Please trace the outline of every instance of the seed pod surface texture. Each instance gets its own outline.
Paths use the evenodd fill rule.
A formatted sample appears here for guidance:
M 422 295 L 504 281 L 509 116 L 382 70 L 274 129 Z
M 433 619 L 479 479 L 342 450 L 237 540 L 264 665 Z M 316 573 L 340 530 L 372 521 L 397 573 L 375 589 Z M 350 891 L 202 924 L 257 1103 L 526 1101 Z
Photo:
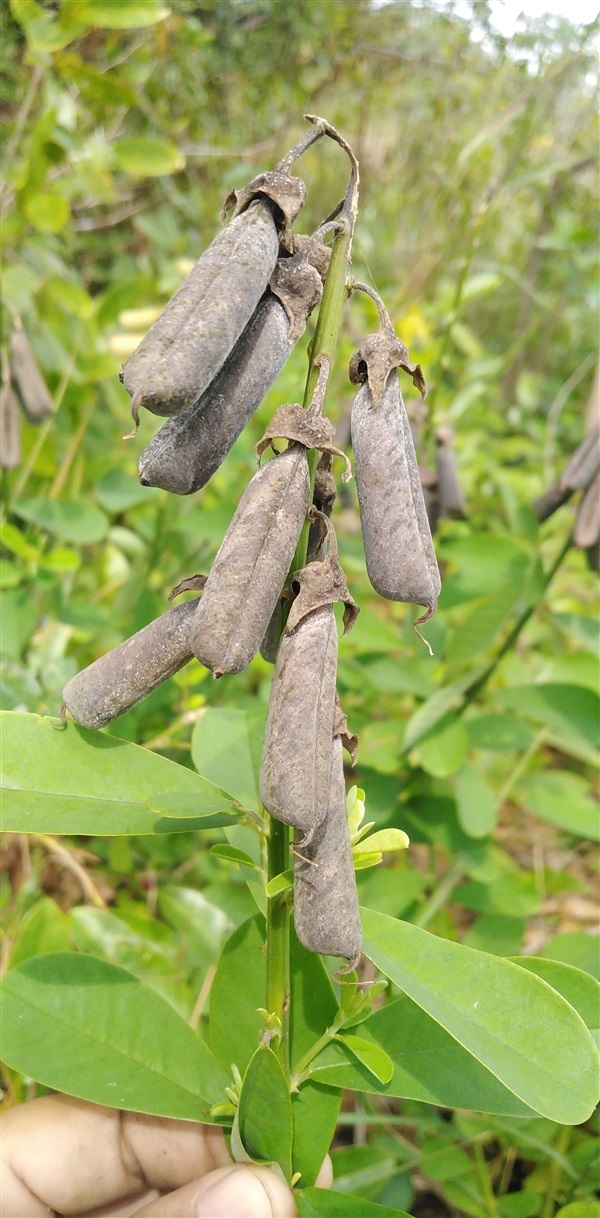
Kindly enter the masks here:
M 298 848 L 307 861 L 296 855 L 294 866 L 294 922 L 298 939 L 308 950 L 326 955 L 345 957 L 349 962 L 349 969 L 355 967 L 361 955 L 362 934 L 347 815 L 341 739 L 336 736 L 331 745 L 331 766 L 327 815 L 315 832 L 310 845 Z
M 12 380 L 26 415 L 30 422 L 37 425 L 54 415 L 54 404 L 40 370 L 27 336 L 23 330 L 16 330 L 11 333 L 10 344 L 10 371 Z
M 172 608 L 117 647 L 99 658 L 68 681 L 63 691 L 64 704 L 76 722 L 89 729 L 101 728 L 119 717 L 149 694 L 192 659 L 190 631 L 198 600 L 196 598 Z
M 192 643 L 194 654 L 216 677 L 241 671 L 251 660 L 260 647 L 291 563 L 307 512 L 310 484 L 306 451 L 303 446 L 295 444 L 259 469 L 246 489 L 211 568 L 193 626 Z
M 260 779 L 260 794 L 263 805 L 273 817 L 302 831 L 305 836 L 302 845 L 309 841 L 327 812 L 337 668 L 338 642 L 333 607 L 330 603 L 303 617 L 291 634 L 284 634 L 279 647 L 271 691 L 263 750 Z
M 21 423 L 19 407 L 17 399 L 10 383 L 4 383 L 0 389 L 0 464 L 3 468 L 10 469 L 16 468 L 20 464 L 21 458 Z
M 241 215 L 230 222 L 205 251 L 141 343 L 125 363 L 122 373 L 123 384 L 132 397 L 134 416 L 141 405 L 157 415 L 179 414 L 196 403 L 222 366 L 256 308 L 276 265 L 279 242 L 271 204 L 258 199 Z
M 384 598 L 427 606 L 431 611 L 435 608 L 441 587 L 441 582 L 426 512 L 410 428 L 400 391 L 397 373 L 393 371 L 389 376 L 378 406 L 373 409 L 371 392 L 366 382 L 360 387 L 352 407 L 352 441 L 355 459 L 355 474 L 368 575 L 373 588 Z
M 178 495 L 191 494 L 205 485 L 220 466 L 284 365 L 291 351 L 289 340 L 290 323 L 283 306 L 270 292 L 262 300 L 221 370 L 196 403 L 183 413 L 168 420 L 141 454 L 137 471 L 143 485 L 160 487 Z

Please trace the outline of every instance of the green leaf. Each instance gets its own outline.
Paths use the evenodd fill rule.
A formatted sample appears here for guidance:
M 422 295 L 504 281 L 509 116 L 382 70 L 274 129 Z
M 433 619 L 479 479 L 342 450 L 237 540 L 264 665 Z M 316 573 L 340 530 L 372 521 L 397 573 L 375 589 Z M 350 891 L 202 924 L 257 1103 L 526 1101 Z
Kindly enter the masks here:
M 99 835 L 164 833 L 214 825 L 215 813 L 226 812 L 230 804 L 213 786 L 192 771 L 159 755 L 100 731 L 89 731 L 71 723 L 60 731 L 50 719 L 31 714 L 1 712 L 0 719 L 3 737 L 1 784 L 3 788 L 3 826 L 6 831 Z M 182 821 L 164 817 L 151 811 L 148 805 L 155 791 L 165 788 L 194 802 L 195 818 Z
M 153 177 L 173 174 L 185 168 L 186 158 L 174 142 L 146 137 L 137 137 L 120 141 L 114 145 L 117 164 L 120 169 L 136 177 Z
M 471 747 L 496 751 L 521 750 L 527 749 L 534 739 L 534 734 L 531 728 L 513 715 L 480 715 L 464 721 L 468 732 Z
M 243 865 L 249 866 L 253 869 L 257 869 L 257 864 L 247 853 L 234 847 L 224 844 L 218 844 L 210 848 L 211 854 L 223 859 Z
M 244 1073 L 256 1049 L 263 1022 L 257 1010 L 264 1004 L 266 985 L 265 928 L 264 919 L 258 915 L 242 924 L 226 942 L 220 957 L 210 993 L 210 1004 L 208 1040 L 215 1057 L 227 1072 L 233 1063 Z
M 426 772 L 437 777 L 446 777 L 456 772 L 464 762 L 469 746 L 467 731 L 461 719 L 448 714 L 435 726 L 419 744 L 418 749 L 419 763 Z
M 163 817 L 177 819 L 191 818 L 196 823 L 196 827 L 211 828 L 233 825 L 239 823 L 239 814 L 235 810 L 231 814 L 220 810 L 231 807 L 228 797 L 212 784 L 201 778 L 204 788 L 202 796 L 199 791 L 193 794 L 181 794 L 176 791 L 159 791 L 151 796 L 146 802 L 149 809 Z
M 472 662 L 474 656 L 479 656 L 488 649 L 497 637 L 509 613 L 523 595 L 523 580 L 509 581 L 480 599 L 451 637 L 446 648 L 446 658 L 450 665 L 461 665 Z
M 60 232 L 70 220 L 70 207 L 67 199 L 56 190 L 46 190 L 27 195 L 24 202 L 23 208 L 26 219 L 39 233 L 54 234 Z
M 338 1034 L 336 1038 L 341 1044 L 346 1046 L 351 1052 L 380 1083 L 385 1084 L 391 1080 L 394 1070 L 394 1065 L 388 1054 L 378 1046 L 363 1038 L 349 1033 L 345 1032 Z
M 275 876 L 269 882 L 266 887 L 266 894 L 267 898 L 271 899 L 275 896 L 293 887 L 294 874 L 292 868 Z
M 586 972 L 565 963 L 535 956 L 513 956 L 513 962 L 537 975 L 561 994 L 580 1015 L 588 1028 L 593 1029 L 600 1025 L 600 984 Z
M 97 498 L 103 508 L 110 513 L 119 514 L 140 503 L 147 503 L 155 499 L 159 493 L 151 488 L 141 486 L 138 480 L 119 468 L 114 468 L 106 473 L 99 481 L 96 488 Z
M 107 0 L 79 0 L 78 9 L 82 20 L 94 28 L 107 29 L 129 29 L 146 27 L 164 20 L 170 13 L 170 9 L 158 0 Z
M 248 1066 L 244 1076 L 237 1116 L 237 1126 L 242 1145 L 254 1163 L 278 1163 L 287 1181 L 292 1179 L 292 1108 L 289 1087 L 280 1062 L 270 1048 L 261 1045 L 255 1052 Z
M 297 1192 L 296 1199 L 299 1218 L 409 1218 L 405 1211 L 371 1202 L 362 1197 L 316 1188 L 308 1188 Z
M 550 770 L 532 775 L 523 782 L 520 791 L 520 802 L 530 811 L 550 822 L 564 829 L 569 833 L 591 841 L 600 841 L 600 821 L 597 804 L 589 795 L 589 785 L 580 775 L 562 770 Z
M 550 959 L 567 963 L 588 973 L 595 978 L 600 979 L 600 964 L 597 939 L 582 930 L 572 932 L 563 932 L 556 935 L 542 948 L 539 954 L 545 959 Z
M 378 831 L 361 840 L 357 848 L 361 851 L 366 850 L 373 852 L 393 852 L 405 849 L 410 845 L 407 834 L 403 830 L 391 828 Z
M 14 945 L 10 954 L 9 965 L 13 968 L 29 958 L 52 952 L 68 950 L 70 946 L 69 919 L 60 909 L 54 900 L 44 897 L 31 907 L 20 923 Z
M 341 1090 L 324 1086 L 310 1080 L 303 1083 L 299 1091 L 292 1095 L 293 1139 L 292 1164 L 294 1173 L 299 1172 L 301 1183 L 305 1186 L 314 1185 L 324 1159 L 332 1144 L 338 1119 L 342 1096 Z
M 416 1100 L 438 1106 L 519 1117 L 532 1116 L 532 1110 L 521 1102 L 429 1016 L 404 995 L 400 1000 L 389 1003 L 361 1023 L 361 1035 L 384 1049 L 394 1064 L 394 1072 L 389 1084 L 381 1085 L 360 1063 L 351 1064 L 342 1047 L 332 1040 L 310 1065 L 313 1079 L 326 1085 Z
M 210 1121 L 209 1107 L 222 1098 L 227 1079 L 202 1041 L 165 1000 L 126 971 L 94 957 L 70 953 L 56 953 L 29 960 L 6 975 L 2 998 L 3 1056 L 7 1064 L 53 1089 L 108 1106 L 176 1118 Z
M 50 500 L 42 497 L 20 501 L 14 508 L 15 515 L 20 518 L 38 526 L 47 532 L 59 536 L 64 540 L 78 544 L 93 544 L 102 541 L 108 530 L 109 522 L 105 514 L 98 509 L 81 502 L 68 502 L 64 500 Z
M 558 627 L 562 631 L 579 642 L 588 651 L 596 657 L 600 652 L 600 642 L 598 632 L 598 624 L 595 617 L 586 617 L 582 615 L 573 613 L 552 614 L 552 620 Z
M 594 749 L 598 746 L 597 726 L 600 719 L 600 697 L 593 691 L 576 685 L 547 683 L 524 685 L 496 691 L 491 695 L 493 701 L 529 717 L 562 734 L 566 740 L 579 737 Z
M 597 1100 L 597 1053 L 590 1034 L 579 1015 L 556 993 L 533 975 L 529 975 L 511 962 L 435 937 L 422 929 L 366 909 L 362 911 L 365 954 L 388 976 L 521 1100 L 549 1119 L 566 1124 L 577 1124 L 587 1119 Z
M 496 824 L 497 819 L 495 799 L 492 790 L 477 768 L 466 760 L 454 776 L 453 782 L 459 822 L 466 833 L 475 838 L 485 837 L 492 831 Z
M 292 926 L 290 941 L 290 1057 L 294 1065 L 314 1044 L 334 1021 L 338 1011 L 338 1004 L 329 975 L 320 956 L 307 950 L 300 944 Z
M 229 794 L 243 806 L 252 810 L 258 810 L 260 802 L 258 789 L 265 719 L 265 711 L 250 712 L 243 710 L 219 708 L 208 708 L 203 711 L 195 725 L 192 737 L 192 759 L 199 772 Z

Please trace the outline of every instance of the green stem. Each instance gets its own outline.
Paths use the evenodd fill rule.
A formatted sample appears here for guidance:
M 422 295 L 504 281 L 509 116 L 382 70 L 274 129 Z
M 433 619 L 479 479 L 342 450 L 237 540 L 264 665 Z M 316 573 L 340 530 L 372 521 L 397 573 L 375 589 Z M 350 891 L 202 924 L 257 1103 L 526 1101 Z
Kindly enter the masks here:
M 340 231 L 334 241 L 315 332 L 310 351 L 310 362 L 304 396 L 304 406 L 309 405 L 318 380 L 319 370 L 313 361 L 320 354 L 333 359 L 347 295 L 346 281 L 348 276 L 352 239 L 358 204 L 358 166 L 351 156 L 352 171 L 348 190 L 339 221 Z M 290 993 L 289 968 L 289 892 L 285 892 L 267 900 L 266 935 L 267 975 L 266 1004 L 267 1011 L 278 1018 L 282 1033 L 280 1041 L 271 1042 L 285 1072 L 289 1077 L 289 1015 Z M 287 869 L 289 862 L 289 827 L 269 817 L 268 856 L 268 882 Z M 303 529 L 291 568 L 292 572 L 305 565 L 309 531 L 308 520 Z M 317 451 L 309 451 L 308 457 L 311 480 L 311 498 L 318 455 Z
M 452 865 L 423 907 L 419 915 L 414 921 L 417 926 L 424 928 L 430 923 L 449 898 L 454 889 L 460 884 L 465 874 L 464 862 L 459 858 Z
M 279 1042 L 273 1041 L 272 1046 L 277 1055 L 285 1072 L 289 1076 L 289 1016 L 290 994 L 289 892 L 285 891 L 267 900 L 267 962 L 266 1005 L 269 1013 L 277 1015 L 281 1026 L 281 1038 Z M 268 881 L 287 869 L 289 857 L 289 827 L 269 816 L 269 833 L 267 846 Z
M 573 542 L 569 534 L 551 565 L 545 573 L 540 594 L 537 599 L 526 607 L 518 617 L 513 627 L 498 650 L 495 657 L 484 671 L 465 691 L 459 713 L 463 712 L 483 689 L 506 654 L 512 650 L 526 625 L 537 608 L 554 577 L 569 551 Z
M 514 647 L 526 625 L 536 610 L 555 575 L 571 548 L 572 540 L 568 535 L 551 565 L 545 573 L 539 597 L 524 609 L 489 664 L 464 690 L 461 701 L 452 709 L 457 716 L 461 715 L 482 691 L 495 672 L 504 656 Z M 401 756 L 404 756 L 419 744 L 430 728 L 426 725 L 417 736 L 411 739 L 410 747 L 402 749 Z

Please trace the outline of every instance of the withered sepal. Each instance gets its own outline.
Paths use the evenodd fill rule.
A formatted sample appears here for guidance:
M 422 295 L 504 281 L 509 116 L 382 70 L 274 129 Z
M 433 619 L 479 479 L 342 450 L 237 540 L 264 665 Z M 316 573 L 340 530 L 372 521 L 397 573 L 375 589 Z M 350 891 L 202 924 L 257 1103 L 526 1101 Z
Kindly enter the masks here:
M 256 198 L 267 197 L 275 204 L 281 214 L 280 233 L 281 244 L 292 254 L 293 250 L 291 227 L 298 215 L 306 197 L 306 187 L 302 180 L 278 169 L 259 174 L 240 190 L 233 189 L 224 201 L 221 216 L 224 223 L 228 212 L 232 209 L 232 219 L 243 213 Z
M 395 334 L 391 325 L 383 323 L 377 333 L 366 337 L 352 357 L 349 366 L 349 378 L 352 384 L 362 384 L 367 380 L 372 399 L 371 408 L 377 407 L 383 395 L 390 373 L 396 368 L 401 368 L 411 376 L 413 383 L 420 393 L 422 397 L 426 397 L 426 384 L 420 364 L 415 364 L 410 360 L 407 347 Z
M 308 513 L 309 520 L 313 521 L 320 515 L 325 523 L 329 537 L 329 551 L 324 561 L 309 563 L 302 569 L 292 574 L 291 581 L 292 590 L 298 592 L 292 604 L 284 632 L 289 635 L 306 615 L 323 606 L 341 601 L 345 604 L 343 619 L 345 635 L 351 630 L 359 614 L 359 609 L 349 591 L 345 575 L 339 562 L 337 543 L 334 529 L 327 517 L 312 506 Z

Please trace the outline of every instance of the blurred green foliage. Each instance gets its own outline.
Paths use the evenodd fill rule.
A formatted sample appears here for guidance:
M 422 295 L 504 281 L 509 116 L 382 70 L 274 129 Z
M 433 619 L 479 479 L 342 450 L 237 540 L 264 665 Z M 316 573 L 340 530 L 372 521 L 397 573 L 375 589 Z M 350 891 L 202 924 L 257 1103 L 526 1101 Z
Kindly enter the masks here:
M 414 849 L 358 876 L 363 904 L 503 957 L 528 949 L 593 972 L 591 940 L 579 930 L 539 937 L 540 925 L 559 927 L 560 894 L 586 897 L 597 821 L 592 796 L 598 721 L 597 581 L 580 551 L 563 552 L 573 517 L 568 505 L 540 527 L 530 504 L 555 478 L 585 431 L 597 352 L 597 122 L 595 30 L 552 17 L 526 23 L 509 43 L 495 32 L 487 0 L 475 0 L 468 21 L 447 5 L 311 0 L 180 0 L 176 3 L 14 0 L 0 12 L 3 63 L 2 342 L 20 317 L 54 398 L 57 415 L 39 430 L 23 421 L 23 464 L 2 476 L 2 708 L 56 715 L 67 677 L 163 611 L 168 591 L 183 576 L 208 568 L 254 465 L 253 446 L 277 404 L 301 398 L 307 365 L 303 344 L 206 490 L 186 500 L 138 486 L 135 463 L 158 422 L 145 414 L 138 438 L 124 442 L 130 407 L 117 372 L 138 339 L 129 311 L 164 304 L 217 229 L 222 198 L 278 158 L 300 133 L 303 112 L 322 113 L 352 142 L 361 164 L 361 205 L 353 254 L 354 275 L 375 285 L 429 383 L 429 417 L 419 440 L 422 463 L 434 465 L 433 428 L 451 423 L 468 518 L 441 521 L 437 545 L 445 584 L 437 617 L 425 628 L 436 655 L 432 661 L 411 631 L 412 609 L 379 601 L 366 580 L 354 488 L 343 489 L 334 516 L 349 585 L 363 612 L 340 651 L 340 692 L 352 729 L 362 733 L 357 780 L 367 793 L 367 818 L 408 831 Z M 23 872 L 18 848 L 7 844 L 4 877 L 6 952 L 14 964 L 42 952 L 76 946 L 126 966 L 200 1024 L 220 946 L 255 908 L 239 868 L 200 847 L 223 838 L 217 829 L 191 843 L 188 836 L 74 839 L 111 911 L 81 904 L 73 876 L 59 877 L 37 844 L 32 868 Z M 344 1115 L 334 1159 L 337 1189 L 408 1210 L 424 1180 L 441 1213 L 550 1218 L 560 1203 L 592 1196 L 594 1151 L 589 1129 L 567 1130 L 546 1120 L 481 1117 L 361 1095 Z M 206 707 L 266 708 L 272 669 L 259 656 L 244 673 L 216 683 L 194 662 L 109 730 L 190 766 L 191 732 Z M 337 148 L 322 145 L 301 162 L 309 193 L 301 225 L 311 231 L 343 194 L 346 168 Z M 375 324 L 375 309 L 361 297 L 348 311 L 330 391 L 331 414 L 345 434 L 351 397 L 345 366 L 360 337 Z

